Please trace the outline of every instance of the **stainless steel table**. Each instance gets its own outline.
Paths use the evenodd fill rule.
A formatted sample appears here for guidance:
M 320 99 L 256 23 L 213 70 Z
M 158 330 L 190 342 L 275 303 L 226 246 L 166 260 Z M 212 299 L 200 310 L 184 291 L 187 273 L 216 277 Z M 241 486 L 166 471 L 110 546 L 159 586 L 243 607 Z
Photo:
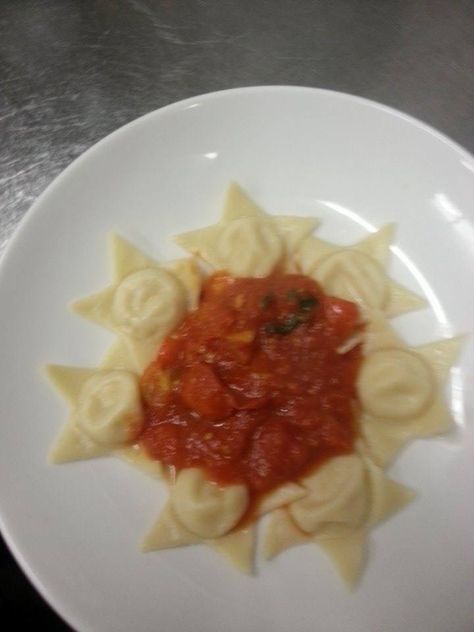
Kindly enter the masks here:
M 474 0 L 53 0 L 0 0 L 0 251 L 4 248 L 21 217 L 41 191 L 79 154 L 113 130 L 140 115 L 174 101 L 205 92 L 239 86 L 262 84 L 295 84 L 322 87 L 361 95 L 397 107 L 435 126 L 474 152 Z M 0 613 L 12 612 L 18 625 L 38 625 L 42 617 L 48 629 L 68 630 L 36 596 L 4 548 L 0 552 Z

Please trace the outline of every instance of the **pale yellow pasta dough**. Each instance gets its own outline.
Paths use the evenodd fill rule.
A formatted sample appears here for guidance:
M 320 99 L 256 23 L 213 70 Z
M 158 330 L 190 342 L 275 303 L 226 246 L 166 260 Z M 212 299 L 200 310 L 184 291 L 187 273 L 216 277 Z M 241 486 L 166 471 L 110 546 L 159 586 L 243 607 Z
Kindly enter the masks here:
M 173 510 L 172 505 L 168 501 L 157 520 L 142 540 L 140 549 L 144 552 L 155 551 L 197 544 L 206 544 L 232 564 L 236 569 L 247 574 L 251 574 L 253 570 L 253 561 L 255 546 L 255 526 L 253 525 L 234 530 L 227 534 L 217 538 L 207 540 L 189 531 L 180 521 Z
M 282 485 L 267 493 L 262 499 L 257 508 L 257 515 L 261 516 L 302 498 L 308 494 L 308 490 L 303 487 L 303 486 L 293 482 L 289 482 Z
M 195 309 L 198 305 L 201 290 L 202 274 L 193 258 L 185 258 L 176 260 L 172 262 L 162 264 L 162 268 L 168 271 L 180 281 L 185 290 L 187 299 L 187 309 L 191 311 Z
M 367 540 L 365 531 L 356 531 L 343 537 L 329 537 L 316 539 L 316 544 L 324 551 L 331 561 L 339 575 L 344 582 L 350 589 L 354 588 L 359 579 L 366 561 L 367 553 L 366 539 Z
M 77 423 L 77 418 L 73 413 L 68 421 L 62 427 L 57 435 L 51 448 L 48 457 L 49 462 L 55 464 L 61 464 L 106 456 L 110 453 L 110 447 L 98 444 L 91 439 L 85 433 L 81 431 Z
M 270 559 L 287 549 L 296 545 L 310 542 L 310 536 L 298 528 L 287 509 L 277 509 L 271 513 L 270 518 L 264 535 L 262 547 L 262 553 L 265 559 Z
M 374 311 L 370 316 L 365 332 L 364 359 L 359 373 L 358 386 L 362 409 L 359 423 L 366 447 L 372 458 L 382 466 L 388 465 L 404 445 L 412 439 L 446 432 L 452 424 L 451 414 L 444 400 L 443 388 L 450 369 L 457 357 L 462 343 L 462 338 L 447 339 L 416 348 L 410 348 L 402 342 L 384 318 Z
M 261 277 L 268 276 L 283 256 L 283 243 L 276 230 L 270 222 L 255 218 L 243 217 L 222 225 L 221 229 L 216 237 L 215 251 L 212 263 L 215 268 L 225 270 L 238 277 L 246 277 L 250 276 Z
M 308 495 L 290 504 L 289 511 L 292 518 L 298 527 L 303 531 L 313 535 L 323 531 L 328 530 L 335 534 L 347 532 L 360 526 L 363 522 L 368 510 L 368 504 L 366 474 L 364 464 L 356 453 L 333 458 L 317 469 L 315 473 L 301 480 L 302 484 L 309 490 Z
M 290 258 L 297 250 L 304 239 L 310 235 L 319 224 L 318 220 L 310 217 L 280 216 L 275 216 L 271 219 L 283 241 L 287 258 Z
M 268 217 L 266 212 L 260 207 L 256 203 L 237 183 L 233 182 L 228 186 L 225 196 L 221 221 L 224 222 L 229 222 L 244 217 L 263 218 Z
M 311 234 L 319 223 L 314 217 L 282 216 L 273 216 L 268 214 L 252 200 L 249 196 L 240 186 L 235 183 L 231 183 L 227 190 L 225 198 L 223 211 L 220 223 L 226 223 L 243 217 L 250 218 L 264 219 L 271 222 L 275 227 L 283 242 L 285 249 L 287 255 L 292 255 L 300 245 L 305 238 Z
M 140 366 L 135 357 L 130 351 L 125 337 L 121 336 L 117 336 L 108 348 L 103 356 L 99 365 L 99 369 L 110 370 L 124 370 L 133 372 L 138 375 L 141 371 Z
M 335 458 L 316 470 L 313 474 L 302 479 L 301 483 L 308 488 L 308 495 L 290 504 L 287 509 L 278 509 L 272 513 L 263 541 L 263 553 L 268 559 L 290 547 L 311 541 L 319 545 L 331 559 L 344 581 L 351 586 L 355 584 L 363 567 L 366 537 L 370 529 L 404 507 L 414 496 L 413 491 L 387 478 L 381 468 L 359 452 Z
M 351 246 L 339 246 L 311 236 L 305 239 L 295 254 L 295 260 L 301 272 L 317 280 L 326 292 L 340 298 L 357 302 L 363 311 L 377 309 L 382 310 L 385 316 L 392 316 L 425 306 L 425 301 L 415 294 L 389 278 L 385 271 L 389 258 L 391 241 L 393 234 L 393 225 L 388 225 Z
M 73 409 L 77 407 L 78 400 L 80 392 L 84 384 L 96 373 L 96 369 L 73 367 L 62 365 L 46 365 L 45 370 L 46 376 L 59 394 L 63 396 L 66 401 Z
M 194 309 L 197 305 L 201 284 L 201 275 L 195 261 L 190 258 L 161 265 L 145 255 L 134 246 L 118 235 L 112 234 L 109 239 L 112 264 L 113 284 L 100 292 L 76 301 L 72 305 L 73 311 L 121 336 L 124 342 L 124 348 L 131 356 L 138 371 L 141 372 L 153 358 L 160 342 L 181 320 L 188 309 Z
M 138 375 L 140 371 L 140 367 L 137 362 L 135 357 L 130 351 L 127 345 L 126 339 L 122 337 L 117 337 L 104 355 L 99 368 L 106 370 L 121 370 L 130 371 Z M 115 456 L 147 475 L 153 478 L 161 478 L 164 473 L 163 467 L 158 460 L 150 458 L 139 444 L 135 444 L 128 446 L 119 448 L 114 451 Z
M 155 459 L 150 458 L 139 444 L 133 444 L 133 445 L 120 448 L 114 452 L 115 455 L 136 469 L 153 478 L 160 479 L 164 476 L 164 471 L 161 462 Z
M 70 417 L 60 430 L 54 441 L 48 457 L 50 462 L 58 464 L 79 460 L 101 457 L 109 453 L 109 448 L 95 442 L 81 430 L 77 422 L 77 407 L 79 395 L 82 387 L 95 372 L 94 370 L 56 365 L 48 365 L 46 369 L 46 375 L 54 387 L 64 398 L 71 408 Z
M 124 345 L 124 341 L 119 337 L 107 351 L 100 365 L 100 370 L 55 365 L 51 365 L 46 368 L 46 374 L 49 380 L 71 407 L 71 414 L 68 420 L 57 435 L 49 455 L 50 461 L 54 463 L 62 463 L 105 456 L 112 452 L 150 474 L 156 477 L 161 471 L 160 463 L 147 458 L 137 446 L 128 446 L 116 448 L 111 445 L 100 443 L 85 431 L 79 418 L 78 409 L 81 394 L 86 383 L 96 375 L 104 375 L 107 371 L 120 370 L 137 374 L 137 369 L 130 354 Z
M 243 485 L 232 485 L 220 486 L 207 480 L 203 471 L 197 468 L 188 468 L 180 471 L 171 490 L 170 501 L 174 512 L 179 520 L 188 530 L 205 539 L 216 538 L 229 533 L 237 524 L 247 509 L 249 500 L 247 487 Z
M 170 502 L 168 502 L 165 506 L 157 520 L 152 526 L 141 542 L 141 549 L 145 552 L 159 550 L 200 543 L 203 539 L 199 536 L 189 531 L 180 521 L 177 517 Z
M 121 332 L 134 338 L 139 339 L 154 337 L 157 332 L 169 331 L 177 324 L 184 314 L 186 309 L 186 297 L 183 288 L 175 277 L 164 269 L 146 268 L 125 277 L 116 288 L 113 297 L 111 307 L 111 313 L 114 325 Z
M 60 463 L 103 456 L 119 446 L 124 446 L 130 443 L 139 431 L 143 422 L 140 394 L 136 375 L 128 371 L 118 370 L 97 370 L 51 365 L 47 367 L 47 376 L 55 387 L 71 406 L 71 415 L 57 437 L 50 453 L 50 461 Z
M 358 391 L 361 403 L 365 411 L 375 416 L 394 420 L 403 420 L 420 414 L 432 401 L 435 391 L 435 386 L 433 372 L 424 360 L 414 352 L 405 349 L 387 348 L 378 351 L 365 358 L 358 377 Z
M 99 371 L 89 378 L 81 388 L 78 399 L 77 416 L 79 426 L 94 442 L 107 446 L 115 446 L 130 443 L 139 433 L 143 424 L 143 416 L 140 391 L 137 378 L 133 373 L 121 370 Z
M 415 492 L 411 489 L 397 482 L 387 478 L 382 468 L 378 466 L 369 458 L 364 458 L 364 462 L 367 469 L 370 500 L 369 510 L 366 519 L 366 527 L 372 527 L 384 521 L 392 515 L 403 508 L 415 498 Z
M 391 223 L 383 226 L 374 232 L 368 235 L 358 242 L 356 245 L 357 250 L 366 254 L 378 262 L 381 266 L 385 267 L 389 263 L 390 255 L 390 248 L 393 241 L 395 230 L 395 224 Z
M 115 332 L 139 341 L 147 339 L 148 346 L 153 346 L 154 341 L 163 337 L 179 322 L 186 310 L 186 295 L 183 286 L 169 272 L 155 268 L 147 268 L 128 275 L 118 284 L 100 293 L 73 303 L 73 309 L 79 314 Z
M 389 324 L 383 314 L 377 310 L 369 310 L 366 316 L 364 329 L 363 354 L 366 357 L 370 357 L 370 355 L 382 349 L 391 348 L 401 348 L 404 344 L 399 336 Z
M 231 184 L 227 192 L 222 217 L 216 225 L 181 234 L 175 237 L 176 243 L 189 252 L 200 257 L 215 269 L 224 270 L 237 277 L 265 277 L 280 263 L 286 262 L 304 240 L 314 229 L 318 222 L 312 218 L 284 216 L 274 217 L 267 215 L 237 184 Z
M 118 284 L 127 276 L 143 269 L 156 267 L 157 263 L 152 258 L 147 256 L 140 250 L 134 246 L 127 240 L 116 233 L 110 233 L 108 236 L 108 247 L 109 255 L 112 271 L 112 276 L 113 284 Z
M 240 529 L 234 530 L 229 533 L 209 542 L 210 546 L 217 552 L 223 556 L 237 569 L 246 574 L 252 574 L 255 549 L 256 536 L 256 530 L 254 524 Z
M 313 277 L 320 282 L 327 292 L 331 295 L 351 301 L 370 308 L 383 309 L 388 299 L 389 289 L 388 279 L 383 269 L 376 260 L 365 254 L 356 250 L 346 249 L 333 253 L 322 259 L 313 273 Z
M 389 318 L 408 312 L 422 308 L 427 307 L 426 301 L 417 294 L 409 290 L 405 287 L 390 279 L 388 299 L 385 306 L 384 311 L 385 315 Z

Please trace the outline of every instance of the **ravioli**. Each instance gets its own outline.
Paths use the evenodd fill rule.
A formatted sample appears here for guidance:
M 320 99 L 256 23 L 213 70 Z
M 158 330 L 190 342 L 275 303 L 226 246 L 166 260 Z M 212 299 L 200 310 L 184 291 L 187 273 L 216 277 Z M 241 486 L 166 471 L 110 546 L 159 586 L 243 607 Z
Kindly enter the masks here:
M 444 388 L 447 377 L 461 350 L 463 338 L 459 337 L 443 340 L 411 349 L 401 341 L 387 322 L 379 315 L 373 314 L 367 325 L 365 345 L 365 360 L 360 370 L 358 387 L 362 408 L 360 423 L 362 436 L 368 452 L 379 465 L 388 466 L 400 450 L 409 440 L 441 434 L 449 430 L 453 424 L 452 415 L 444 400 Z
M 332 560 L 343 579 L 351 588 L 355 585 L 364 566 L 366 542 L 370 529 L 401 509 L 414 498 L 414 492 L 408 488 L 387 478 L 382 469 L 361 453 L 356 453 L 335 458 L 301 481 L 308 491 L 306 496 L 289 504 L 285 510 L 279 509 L 272 516 L 266 531 L 263 548 L 265 557 L 270 558 L 295 545 L 312 542 L 320 546 Z
M 175 237 L 175 242 L 189 252 L 201 258 L 217 270 L 224 270 L 237 277 L 264 277 L 271 273 L 275 266 L 290 258 L 305 238 L 312 233 L 318 222 L 312 218 L 302 217 L 273 217 L 268 215 L 249 198 L 238 185 L 232 183 L 228 190 L 221 219 L 216 225 L 181 234 Z
M 426 302 L 417 295 L 388 277 L 386 271 L 394 229 L 394 225 L 387 225 L 359 242 L 351 246 L 338 246 L 311 236 L 304 240 L 295 256 L 296 263 L 304 273 L 318 281 L 327 292 L 337 297 L 356 302 L 365 314 L 368 310 L 376 310 L 382 312 L 387 318 L 424 307 Z
M 73 311 L 84 317 L 122 337 L 140 369 L 144 369 L 153 357 L 160 342 L 180 321 L 187 311 L 195 307 L 199 293 L 201 277 L 198 267 L 193 259 L 186 259 L 162 265 L 147 257 L 131 244 L 116 234 L 110 234 L 110 246 L 113 274 L 113 283 L 103 291 L 73 302 L 71 306 Z
M 334 245 L 312 235 L 319 222 L 311 217 L 270 216 L 237 185 L 232 183 L 226 194 L 222 216 L 215 225 L 177 235 L 175 240 L 190 256 L 170 263 L 159 263 L 116 234 L 110 236 L 112 279 L 108 288 L 72 303 L 72 311 L 112 332 L 115 338 L 96 369 L 50 365 L 46 371 L 50 380 L 68 404 L 71 412 L 53 444 L 49 461 L 59 463 L 113 455 L 169 486 L 169 498 L 142 541 L 142 551 L 155 551 L 196 544 L 208 545 L 244 573 L 253 573 L 256 544 L 256 525 L 261 516 L 269 514 L 261 549 L 267 560 L 298 544 L 319 545 L 349 587 L 357 583 L 367 558 L 367 544 L 371 529 L 405 507 L 414 498 L 414 491 L 386 477 L 385 469 L 410 440 L 446 432 L 453 423 L 444 395 L 445 382 L 462 346 L 462 337 L 441 340 L 419 347 L 409 347 L 395 334 L 387 318 L 425 306 L 424 300 L 389 277 L 387 269 L 394 226 L 388 225 L 349 247 Z M 241 482 L 223 484 L 209 480 L 205 471 L 198 467 L 175 468 L 150 457 L 139 440 L 143 428 L 145 403 L 140 383 L 144 369 L 157 354 L 164 339 L 175 331 L 187 314 L 199 306 L 202 283 L 211 270 L 223 271 L 235 278 L 264 278 L 278 270 L 303 274 L 317 281 L 328 295 L 358 304 L 362 327 L 336 350 L 341 356 L 362 345 L 362 359 L 356 385 L 359 404 L 358 438 L 354 451 L 332 457 L 310 473 L 283 481 L 253 504 L 247 486 Z M 232 344 L 252 339 L 247 331 L 232 335 Z M 160 388 L 166 393 L 170 379 L 163 374 Z M 309 307 L 302 298 L 300 315 Z M 279 332 L 286 334 L 292 331 L 291 327 Z
M 230 485 L 220 486 L 207 480 L 203 471 L 197 468 L 182 469 L 178 474 L 170 495 L 170 501 L 176 516 L 187 529 L 203 538 L 210 539 L 222 536 L 230 532 L 238 523 L 246 511 L 248 504 L 248 492 L 245 485 Z

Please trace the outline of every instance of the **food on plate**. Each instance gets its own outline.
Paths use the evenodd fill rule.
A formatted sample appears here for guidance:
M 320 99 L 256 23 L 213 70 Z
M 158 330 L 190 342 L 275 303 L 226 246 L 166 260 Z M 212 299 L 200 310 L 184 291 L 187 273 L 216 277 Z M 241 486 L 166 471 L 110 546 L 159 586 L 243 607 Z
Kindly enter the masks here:
M 215 225 L 178 235 L 175 240 L 189 255 L 171 263 L 158 263 L 121 237 L 111 235 L 112 280 L 106 289 L 73 303 L 73 311 L 112 332 L 116 339 L 96 369 L 51 365 L 48 376 L 72 409 L 52 448 L 50 458 L 55 464 L 113 454 L 169 485 L 169 499 L 142 541 L 142 549 L 148 551 L 200 543 L 209 545 L 246 573 L 253 569 L 257 522 L 269 513 L 262 544 L 263 557 L 270 558 L 295 545 L 312 542 L 324 550 L 349 586 L 355 584 L 363 568 L 369 530 L 413 500 L 413 491 L 387 477 L 384 470 L 408 441 L 445 432 L 453 422 L 442 390 L 461 347 L 461 338 L 446 339 L 416 348 L 406 345 L 386 319 L 424 305 L 422 299 L 390 278 L 386 271 L 394 226 L 386 226 L 350 247 L 331 244 L 312 236 L 318 222 L 312 218 L 268 215 L 234 183 L 228 190 L 221 219 Z

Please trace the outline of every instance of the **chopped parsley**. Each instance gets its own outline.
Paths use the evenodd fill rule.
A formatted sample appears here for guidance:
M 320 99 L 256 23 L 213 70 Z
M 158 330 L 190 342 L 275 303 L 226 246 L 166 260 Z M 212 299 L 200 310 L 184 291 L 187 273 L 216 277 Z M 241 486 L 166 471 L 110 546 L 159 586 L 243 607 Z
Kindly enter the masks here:
M 315 308 L 318 304 L 317 298 L 311 295 L 307 295 L 305 296 L 301 296 L 298 300 L 298 305 L 300 310 L 305 312 L 309 312 Z
M 282 335 L 287 334 L 293 331 L 297 326 L 303 322 L 299 314 L 291 314 L 282 320 L 274 323 L 267 323 L 265 327 L 265 332 L 268 334 L 277 334 Z
M 317 307 L 319 303 L 317 297 L 292 289 L 287 292 L 287 300 L 296 303 L 298 311 L 285 317 L 284 319 L 274 322 L 267 323 L 265 326 L 265 333 L 270 334 L 284 335 L 290 333 L 301 324 L 308 321 L 309 316 L 313 309 Z M 262 306 L 265 310 L 276 298 L 272 295 L 266 295 L 262 300 Z M 267 301 L 271 297 L 270 302 Z

